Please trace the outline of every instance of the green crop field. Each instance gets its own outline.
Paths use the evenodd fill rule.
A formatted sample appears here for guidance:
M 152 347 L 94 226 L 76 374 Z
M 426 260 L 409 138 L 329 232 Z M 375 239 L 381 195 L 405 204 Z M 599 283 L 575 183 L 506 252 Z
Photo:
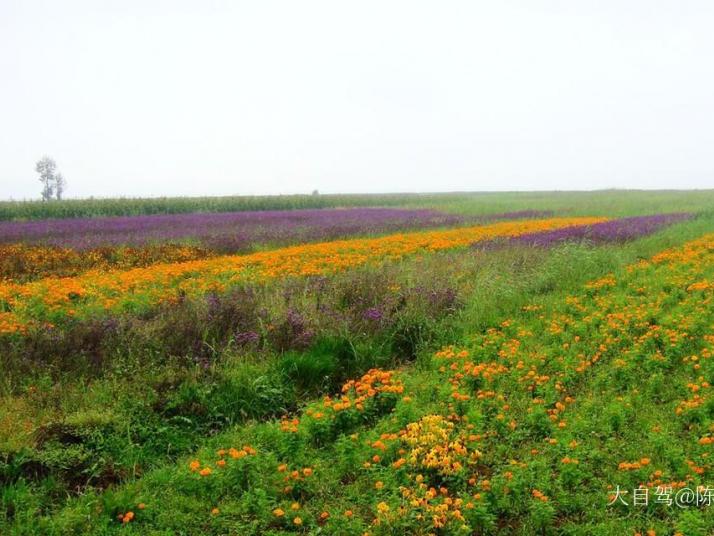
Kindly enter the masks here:
M 76 200 L 0 204 L 0 534 L 272 535 L 287 534 L 364 535 L 714 535 L 714 191 L 614 191 Z

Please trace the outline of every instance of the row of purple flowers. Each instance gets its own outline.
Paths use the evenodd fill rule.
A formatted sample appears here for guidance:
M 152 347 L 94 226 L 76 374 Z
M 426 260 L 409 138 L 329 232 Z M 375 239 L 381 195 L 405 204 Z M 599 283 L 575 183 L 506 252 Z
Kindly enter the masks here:
M 108 246 L 139 246 L 154 243 L 181 242 L 189 241 L 219 252 L 243 252 L 261 244 L 281 244 L 328 240 L 352 236 L 396 232 L 404 230 L 454 226 L 504 219 L 516 219 L 544 217 L 550 213 L 530 210 L 476 217 L 451 214 L 428 209 L 350 208 L 346 209 L 326 209 L 156 215 L 121 217 L 55 219 L 21 222 L 0 222 L 0 243 L 20 242 L 72 248 L 82 250 Z
M 530 233 L 498 241 L 475 243 L 473 247 L 479 249 L 486 249 L 499 245 L 512 245 L 517 244 L 529 246 L 544 247 L 553 246 L 565 242 L 587 242 L 596 244 L 624 242 L 651 234 L 666 226 L 693 218 L 693 213 L 670 213 L 662 214 L 621 218 L 590 225 L 568 227 L 541 232 Z

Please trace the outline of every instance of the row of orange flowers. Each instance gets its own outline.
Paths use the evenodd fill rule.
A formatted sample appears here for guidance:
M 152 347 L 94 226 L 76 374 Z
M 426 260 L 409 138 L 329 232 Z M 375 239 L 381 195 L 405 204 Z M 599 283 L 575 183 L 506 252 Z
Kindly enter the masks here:
M 0 333 L 23 331 L 33 323 L 44 321 L 54 322 L 66 316 L 103 310 L 134 309 L 176 299 L 179 295 L 198 295 L 211 291 L 222 291 L 231 286 L 245 281 L 262 281 L 290 276 L 326 275 L 362 265 L 398 259 L 420 252 L 430 252 L 464 247 L 476 242 L 604 221 L 606 218 L 580 217 L 503 222 L 490 225 L 436 231 L 396 234 L 378 238 L 344 240 L 295 246 L 245 255 L 232 255 L 185 262 L 165 263 L 127 270 L 94 270 L 75 277 L 58 278 L 52 277 L 24 284 L 10 282 L 0 283 Z
M 104 271 L 114 269 L 127 270 L 132 268 L 148 266 L 157 263 L 165 263 L 182 262 L 216 256 L 209 250 L 199 246 L 187 244 L 150 244 L 143 246 L 111 246 L 82 250 L 77 250 L 67 247 L 62 247 L 20 243 L 0 244 L 0 278 L 19 283 L 50 277 L 68 277 L 78 275 L 89 270 Z

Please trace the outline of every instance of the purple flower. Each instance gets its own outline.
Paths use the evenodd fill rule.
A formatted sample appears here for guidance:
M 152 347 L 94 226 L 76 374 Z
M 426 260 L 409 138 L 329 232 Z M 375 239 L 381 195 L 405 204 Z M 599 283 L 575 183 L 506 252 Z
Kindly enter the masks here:
M 235 334 L 234 339 L 235 343 L 240 346 L 246 346 L 254 344 L 258 342 L 260 338 L 259 334 L 254 331 L 248 331 L 244 332 L 239 332 Z
M 585 241 L 597 244 L 613 242 L 623 242 L 651 234 L 666 226 L 692 218 L 692 213 L 671 213 L 665 214 L 622 218 L 594 224 L 567 227 L 547 231 L 531 233 L 513 237 L 500 242 L 494 241 L 478 244 L 471 246 L 480 249 L 489 249 L 500 243 L 505 245 L 516 244 L 539 247 L 547 247 L 568 241 Z
M 364 319 L 368 320 L 377 321 L 382 319 L 383 315 L 382 311 L 380 309 L 373 307 L 369 307 L 371 308 L 366 309 L 363 315 Z
M 0 222 L 0 242 L 23 242 L 62 246 L 80 250 L 106 246 L 126 245 L 135 246 L 157 243 L 188 241 L 197 242 L 217 251 L 232 252 L 246 250 L 258 244 L 280 244 L 332 239 L 360 234 L 383 233 L 407 229 L 458 225 L 471 219 L 465 217 L 424 209 L 415 210 L 380 208 L 355 208 L 219 213 L 204 213 L 90 218 L 53 219 L 23 222 Z

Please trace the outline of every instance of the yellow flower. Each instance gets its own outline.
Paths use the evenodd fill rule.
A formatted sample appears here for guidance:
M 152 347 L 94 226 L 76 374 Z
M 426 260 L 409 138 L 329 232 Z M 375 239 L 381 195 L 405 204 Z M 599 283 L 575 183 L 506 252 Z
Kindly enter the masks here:
M 272 513 L 277 517 L 280 517 L 284 516 L 285 512 L 280 508 L 275 508 Z

